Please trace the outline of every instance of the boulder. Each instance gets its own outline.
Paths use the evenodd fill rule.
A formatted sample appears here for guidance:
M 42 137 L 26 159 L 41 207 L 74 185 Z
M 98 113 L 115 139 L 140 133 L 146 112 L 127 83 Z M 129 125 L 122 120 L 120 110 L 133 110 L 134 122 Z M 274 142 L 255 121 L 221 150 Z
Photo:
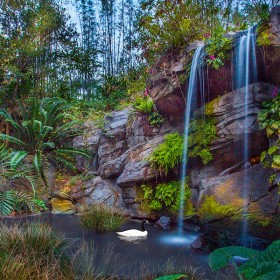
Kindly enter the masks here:
M 86 205 L 97 204 L 103 204 L 109 207 L 119 208 L 120 209 L 124 209 L 124 205 L 122 195 L 121 189 L 112 181 L 111 180 L 103 179 L 99 176 L 85 183 L 85 188 L 84 192 L 85 200 L 84 200 Z
M 264 214 L 273 214 L 277 213 L 280 200 L 280 198 L 277 187 L 269 182 L 269 178 L 274 172 L 270 169 L 266 169 L 261 165 L 259 164 L 235 173 L 201 180 L 200 192 L 198 202 L 198 207 L 201 207 L 204 201 L 205 197 L 214 196 L 217 202 L 222 205 L 230 205 L 236 209 L 236 213 L 246 205 L 250 209 L 258 211 Z M 247 188 L 245 191 L 245 177 Z M 280 178 L 276 178 L 276 182 L 280 181 Z M 215 221 L 215 216 L 211 218 Z M 247 196 L 248 200 L 245 200 Z
M 52 214 L 73 214 L 77 211 L 75 211 L 75 207 L 71 201 L 67 199 L 59 198 L 52 198 L 50 201 L 50 203 L 52 207 Z
M 98 148 L 98 156 L 99 174 L 102 169 L 104 164 L 119 157 L 127 150 L 126 133 L 126 127 L 128 120 L 130 109 L 128 109 L 121 111 L 116 111 L 111 113 L 105 117 L 105 125 L 104 130 L 101 136 Z
M 161 218 L 156 222 L 154 227 L 161 229 L 168 230 L 170 229 L 170 225 L 171 219 L 170 217 L 162 216 L 163 217 L 159 217 Z

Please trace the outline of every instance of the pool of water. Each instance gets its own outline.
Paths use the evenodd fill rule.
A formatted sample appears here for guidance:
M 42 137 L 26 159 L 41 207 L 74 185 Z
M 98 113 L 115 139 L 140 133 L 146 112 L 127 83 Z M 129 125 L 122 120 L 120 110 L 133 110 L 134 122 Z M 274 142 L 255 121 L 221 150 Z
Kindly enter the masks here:
M 16 222 L 20 223 L 41 221 L 50 225 L 56 233 L 62 233 L 71 240 L 73 248 L 77 248 L 84 244 L 88 244 L 92 251 L 85 262 L 89 261 L 96 265 L 106 262 L 108 273 L 115 273 L 119 275 L 134 275 L 133 279 L 138 279 L 136 275 L 153 273 L 154 274 L 160 273 L 165 270 L 171 270 L 179 272 L 185 271 L 187 267 L 198 267 L 200 272 L 204 271 L 205 275 L 204 279 L 214 279 L 213 275 L 208 265 L 208 254 L 191 248 L 190 243 L 197 237 L 197 233 L 184 232 L 182 236 L 177 236 L 175 231 L 165 231 L 154 228 L 152 224 L 146 224 L 146 228 L 148 232 L 148 236 L 143 238 L 129 238 L 119 237 L 115 232 L 101 233 L 97 233 L 91 230 L 88 230 L 81 225 L 79 217 L 70 215 L 58 215 L 44 214 L 44 215 L 22 218 L 5 219 L 4 221 L 9 223 Z M 140 229 L 140 223 L 137 221 L 129 221 L 119 229 L 120 231 L 130 229 Z

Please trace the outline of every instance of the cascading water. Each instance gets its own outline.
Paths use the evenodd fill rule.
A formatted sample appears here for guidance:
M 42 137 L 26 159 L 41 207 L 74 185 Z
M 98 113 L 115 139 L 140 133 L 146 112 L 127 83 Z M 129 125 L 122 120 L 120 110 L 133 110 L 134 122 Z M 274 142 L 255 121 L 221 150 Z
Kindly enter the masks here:
M 254 27 L 251 27 L 238 41 L 237 47 L 237 51 L 235 65 L 235 88 L 237 89 L 245 87 L 244 104 L 245 109 L 244 130 L 244 144 L 243 159 L 245 164 L 248 162 L 250 157 L 249 152 L 249 136 L 248 129 L 250 125 L 249 120 L 249 85 L 257 81 L 257 73 L 256 50 L 256 39 Z M 248 190 L 249 186 L 249 179 L 245 168 L 244 183 L 243 194 L 244 204 L 244 208 L 243 213 L 246 214 L 247 210 L 247 206 L 249 198 Z M 246 219 L 244 219 L 243 226 L 243 233 L 246 234 L 248 225 Z
M 191 118 L 193 111 L 193 104 L 196 99 L 197 87 L 197 76 L 200 58 L 203 51 L 203 46 L 201 46 L 196 49 L 192 62 L 192 63 L 189 81 L 187 97 L 187 101 L 185 113 L 184 141 L 183 152 L 182 164 L 181 177 L 181 186 L 180 201 L 180 205 L 178 229 L 178 234 L 182 236 L 183 229 L 184 207 L 184 203 L 185 189 L 187 169 L 188 153 L 188 142 L 190 123 Z
M 190 234 L 187 236 L 183 236 L 183 230 L 184 206 L 185 189 L 187 169 L 188 157 L 188 141 L 190 125 L 190 121 L 193 114 L 196 108 L 197 95 L 198 89 L 198 83 L 200 87 L 199 89 L 201 96 L 200 95 L 202 107 L 205 103 L 204 90 L 204 70 L 200 63 L 201 59 L 203 59 L 204 47 L 200 45 L 196 50 L 193 57 L 192 62 L 190 75 L 187 96 L 187 100 L 185 114 L 184 142 L 181 178 L 180 204 L 180 208 L 178 220 L 178 231 L 176 235 L 172 236 L 165 236 L 162 238 L 162 242 L 175 245 L 179 245 L 186 244 L 190 243 L 194 241 L 196 237 Z M 202 113 L 204 118 L 203 111 Z

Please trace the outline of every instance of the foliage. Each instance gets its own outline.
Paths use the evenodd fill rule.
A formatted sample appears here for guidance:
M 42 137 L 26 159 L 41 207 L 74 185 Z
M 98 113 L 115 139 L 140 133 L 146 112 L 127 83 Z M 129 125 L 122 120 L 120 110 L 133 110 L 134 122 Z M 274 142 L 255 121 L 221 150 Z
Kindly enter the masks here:
M 146 114 L 151 114 L 154 106 L 154 103 L 151 97 L 147 96 L 141 98 L 140 97 L 136 98 L 135 103 L 134 101 L 133 108 L 137 111 Z
M 257 44 L 260 46 L 267 46 L 271 45 L 271 35 L 270 30 L 269 21 L 266 20 L 266 21 L 259 25 L 258 29 L 257 30 L 258 35 L 257 36 Z
M 148 118 L 148 120 L 150 124 L 150 125 L 154 127 L 155 126 L 159 127 L 165 120 L 165 119 L 160 113 L 156 112 L 151 112 Z
M 260 280 L 263 279 L 279 279 L 280 275 L 280 240 L 273 242 L 265 251 L 261 252 L 249 248 L 241 247 L 236 247 L 234 246 L 222 248 L 215 250 L 209 257 L 209 262 L 210 266 L 213 270 L 217 270 L 227 266 L 230 259 L 234 256 L 239 256 L 250 259 L 247 262 L 238 267 L 235 264 L 235 270 L 240 279 Z
M 165 175 L 177 165 L 181 162 L 182 158 L 183 148 L 183 140 L 181 136 L 176 132 L 176 133 L 166 135 L 165 137 L 165 141 L 157 146 L 152 152 L 148 159 L 150 162 L 153 168 L 159 170 L 160 174 L 165 174 Z
M 216 138 L 216 132 L 215 121 L 208 117 L 205 121 L 203 120 L 194 119 L 191 123 L 189 136 L 188 141 L 188 145 L 189 151 L 188 156 L 191 158 L 200 157 L 203 163 L 206 164 L 210 162 L 213 158 L 212 154 L 209 148 L 209 144 Z M 165 135 L 165 141 L 156 147 L 148 158 L 153 168 L 159 170 L 160 174 L 166 174 L 182 161 L 183 145 L 183 137 L 176 133 Z
M 198 213 L 201 220 L 205 222 L 209 221 L 214 219 L 215 220 L 224 218 L 229 216 L 236 215 L 237 209 L 231 205 L 227 204 L 228 205 L 222 205 L 218 202 L 216 201 L 215 196 L 205 196 L 201 205 L 198 209 Z
M 224 37 L 224 30 L 221 28 L 217 28 L 209 39 L 206 40 L 206 45 L 205 49 L 208 56 L 207 63 L 212 67 L 216 69 L 217 69 L 224 64 L 223 60 L 224 61 L 226 57 L 227 52 L 231 47 L 231 42 L 228 38 Z
M 267 151 L 263 151 L 261 155 L 261 160 L 265 166 L 274 168 L 275 169 L 280 169 L 280 150 L 279 152 L 280 146 L 280 96 L 278 93 L 278 89 L 274 87 L 272 94 L 275 98 L 271 100 L 262 103 L 262 109 L 258 115 L 258 121 L 261 129 L 265 129 L 266 131 L 267 137 L 275 140 L 275 145 L 270 147 Z
M 0 134 L 0 140 L 9 142 L 11 146 L 15 147 L 17 150 L 16 154 L 19 161 L 22 161 L 25 157 L 30 156 L 32 157 L 34 167 L 47 187 L 47 180 L 45 170 L 50 162 L 72 170 L 76 170 L 74 163 L 75 159 L 75 155 L 80 155 L 87 156 L 87 154 L 83 151 L 67 146 L 67 142 L 71 140 L 75 136 L 79 135 L 79 131 L 77 127 L 78 122 L 76 121 L 65 122 L 63 113 L 67 106 L 64 100 L 53 98 L 45 98 L 41 100 L 32 98 L 27 101 L 27 109 L 24 105 L 20 104 L 20 117 L 14 118 L 5 110 L 1 109 L 0 114 L 13 128 L 13 136 L 4 134 Z
M 194 119 L 191 123 L 190 127 L 189 142 L 189 157 L 192 158 L 199 156 L 204 164 L 206 164 L 210 162 L 213 158 L 212 154 L 209 148 L 210 143 L 217 137 L 216 135 L 216 131 L 215 120 L 212 118 L 207 118 L 204 120 L 198 119 Z
M 144 192 L 144 198 L 148 203 L 150 208 L 155 211 L 159 211 L 163 209 L 168 211 L 173 214 L 175 214 L 179 211 L 180 207 L 181 183 L 180 181 L 171 181 L 173 182 L 163 183 L 159 184 L 154 188 L 148 185 L 143 185 L 142 188 Z M 188 199 L 190 198 L 191 194 L 190 190 L 187 184 L 185 186 L 185 195 L 184 200 L 189 202 L 186 207 L 186 212 L 193 211 L 192 205 Z
M 181 1 L 177 0 L 161 1 L 150 1 L 142 0 L 136 23 L 136 29 L 139 35 L 135 44 L 141 52 L 142 59 L 145 59 L 150 65 L 159 58 L 160 55 L 169 50 L 180 48 L 197 39 L 200 40 L 208 36 L 216 37 L 214 33 L 218 30 L 220 34 L 224 34 L 230 30 L 239 30 L 245 28 L 252 23 L 257 23 L 261 17 L 261 13 L 257 14 L 255 13 L 260 7 L 255 1 L 250 3 L 247 1 L 233 1 L 229 0 L 221 1 L 203 0 L 193 1 L 189 0 Z M 219 67 L 223 60 L 222 51 L 217 56 L 215 60 L 208 62 L 215 67 Z M 219 45 L 221 41 L 224 47 L 222 40 L 214 39 L 214 45 Z M 248 18 L 248 22 L 244 21 L 245 16 Z M 214 50 L 218 50 L 216 47 Z
M 118 229 L 120 226 L 126 222 L 127 218 L 125 215 L 115 209 L 107 208 L 106 206 L 100 205 L 93 205 L 86 209 L 85 211 L 81 217 L 81 221 L 84 226 L 89 229 L 92 229 L 98 232 L 114 231 Z
M 47 209 L 44 202 L 38 199 L 34 198 L 26 193 L 13 190 L 9 191 L 4 191 L 0 190 L 0 216 L 7 216 L 13 213 L 13 214 L 32 213 L 37 213 L 41 211 L 41 210 L 45 210 Z

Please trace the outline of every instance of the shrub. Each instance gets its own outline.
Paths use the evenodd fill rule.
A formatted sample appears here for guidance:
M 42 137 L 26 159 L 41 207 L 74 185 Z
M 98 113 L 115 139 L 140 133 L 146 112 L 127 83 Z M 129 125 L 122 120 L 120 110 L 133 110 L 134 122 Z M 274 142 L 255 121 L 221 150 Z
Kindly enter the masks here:
M 155 211 L 166 210 L 172 214 L 178 213 L 180 206 L 181 185 L 181 181 L 171 181 L 173 182 L 163 183 L 159 184 L 154 188 L 148 185 L 143 185 L 142 188 L 144 192 L 144 198 L 148 203 L 150 208 Z M 191 214 L 189 213 L 194 211 L 191 203 L 189 199 L 191 195 L 190 189 L 186 183 L 185 187 L 185 191 L 184 202 L 188 202 L 186 206 L 186 213 Z
M 155 126 L 159 127 L 165 120 L 165 119 L 160 113 L 156 112 L 153 112 L 149 115 L 148 120 L 150 124 L 150 125 L 154 127 Z
M 216 69 L 224 65 L 224 59 L 225 61 L 227 51 L 231 48 L 231 41 L 225 37 L 224 36 L 224 30 L 220 28 L 221 29 L 217 28 L 217 29 L 213 34 L 213 36 L 209 38 L 206 42 L 206 46 L 205 49 L 208 56 L 207 63 L 211 66 Z
M 85 211 L 81 217 L 81 221 L 84 226 L 89 229 L 92 229 L 98 232 L 114 231 L 116 230 L 123 224 L 127 221 L 127 217 L 123 214 L 115 209 L 110 209 L 102 205 L 93 205 L 88 208 Z
M 188 155 L 190 159 L 191 158 L 200 157 L 203 163 L 206 164 L 210 162 L 213 158 L 213 156 L 209 148 L 210 143 L 216 138 L 216 129 L 215 122 L 212 118 L 208 118 L 204 120 L 200 120 L 194 119 L 191 123 L 190 128 L 190 132 L 188 141 L 189 149 Z M 159 171 L 161 175 L 165 173 L 165 175 L 177 165 L 181 163 L 182 159 L 183 149 L 183 137 L 176 132 L 165 136 L 165 141 L 157 146 L 150 155 L 148 159 L 151 164 L 151 166 Z

